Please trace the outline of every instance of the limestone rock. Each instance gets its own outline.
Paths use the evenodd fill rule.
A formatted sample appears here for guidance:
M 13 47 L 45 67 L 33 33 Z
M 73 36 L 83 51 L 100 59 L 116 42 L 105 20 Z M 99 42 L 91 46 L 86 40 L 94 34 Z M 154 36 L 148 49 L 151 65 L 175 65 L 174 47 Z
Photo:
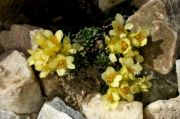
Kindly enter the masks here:
M 180 24 L 180 20 L 175 17 L 178 17 L 179 15 L 178 11 L 180 10 L 178 6 L 174 8 L 173 4 L 180 4 L 180 1 L 176 0 L 170 0 L 166 2 L 159 0 L 150 0 L 147 4 L 143 5 L 137 12 L 128 19 L 128 22 L 132 22 L 135 26 L 139 26 L 147 28 L 150 30 L 150 36 L 148 40 L 147 46 L 144 47 L 142 51 L 145 58 L 145 66 L 154 70 L 160 73 L 165 74 L 169 73 L 172 69 L 175 60 L 176 54 L 176 49 L 179 43 L 179 29 L 174 27 L 176 25 L 173 25 L 174 23 L 179 26 Z M 171 14 L 170 16 L 169 12 L 170 10 Z
M 30 31 L 34 29 L 37 29 L 37 27 L 26 25 L 12 25 L 10 31 L 2 31 L 0 34 L 0 47 L 5 50 L 14 49 L 22 52 L 26 54 L 27 56 L 27 50 L 31 48 L 32 44 L 31 43 L 30 35 Z
M 5 110 L 0 110 L 0 119 L 30 119 L 30 117 L 26 115 L 18 115 L 13 112 Z
M 47 102 L 46 101 L 42 108 L 38 116 L 38 119 L 84 119 L 84 118 L 80 112 L 76 111 L 70 107 L 65 104 L 60 98 L 56 97 L 51 101 Z
M 178 84 L 178 90 L 180 95 L 180 60 L 176 60 L 176 70 L 178 81 L 177 80 Z
M 31 68 L 29 67 L 27 62 L 26 59 L 23 54 L 17 51 L 12 51 L 14 52 L 5 52 L 4 54 L 0 55 L 0 107 L 1 109 L 5 109 L 21 114 L 32 113 L 37 111 L 41 108 L 43 101 L 43 99 L 41 93 L 40 88 L 33 73 Z
M 148 74 L 152 77 L 151 84 L 152 82 L 152 87 L 150 88 L 148 92 L 144 92 L 143 94 L 143 98 L 142 99 L 144 100 L 142 100 L 144 104 L 148 104 L 158 100 L 165 100 L 171 98 L 173 98 L 177 96 L 178 87 L 177 82 L 177 78 L 175 69 L 173 67 L 173 71 L 168 74 L 164 75 L 148 69 L 147 68 L 145 69 L 147 74 Z
M 101 99 L 101 97 L 99 94 L 97 95 L 91 99 L 90 100 L 89 102 L 85 102 L 82 109 L 84 114 L 87 118 L 88 119 L 143 119 L 143 107 L 141 102 L 133 101 L 135 102 L 128 102 L 122 101 L 116 109 L 112 109 L 112 110 L 106 108 L 103 103 Z
M 145 108 L 144 115 L 145 119 L 180 119 L 180 96 L 178 97 L 173 99 L 167 100 L 159 100 L 150 104 Z

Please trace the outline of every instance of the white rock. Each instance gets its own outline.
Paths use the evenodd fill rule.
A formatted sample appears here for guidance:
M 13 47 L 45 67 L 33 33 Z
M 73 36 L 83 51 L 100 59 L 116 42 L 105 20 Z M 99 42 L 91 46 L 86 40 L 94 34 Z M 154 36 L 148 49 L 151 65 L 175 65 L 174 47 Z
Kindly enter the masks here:
M 178 90 L 180 95 L 180 60 L 176 60 L 176 70 L 178 81 L 177 80 L 178 84 Z
M 146 107 L 144 112 L 145 116 L 145 119 L 180 119 L 180 95 L 179 97 L 168 100 L 159 100 L 150 104 Z
M 26 115 L 18 115 L 10 111 L 4 110 L 0 110 L 0 119 L 30 119 L 30 117 Z
M 41 93 L 40 88 L 38 84 L 32 71 L 31 67 L 29 67 L 27 62 L 26 59 L 23 54 L 17 51 L 12 51 L 14 52 L 7 52 L 1 55 L 0 58 L 0 108 L 12 111 L 16 113 L 22 114 L 31 113 L 38 111 L 41 107 L 43 103 L 43 99 Z
M 50 105 L 45 104 L 42 109 L 38 117 L 38 119 L 72 119 L 69 115 L 63 112 L 61 112 L 56 109 Z
M 70 107 L 65 104 L 60 98 L 56 97 L 53 100 L 45 103 L 44 104 L 38 116 L 38 119 L 84 119 L 84 118 L 80 112 L 76 111 Z
M 88 103 L 84 103 L 82 107 L 83 111 L 83 112 L 87 118 L 88 119 L 143 119 L 143 108 L 142 103 L 136 101 L 132 102 L 128 102 L 122 101 L 116 109 L 111 110 L 106 108 L 103 103 L 101 99 L 101 97 L 99 94 L 97 95 L 91 99 Z

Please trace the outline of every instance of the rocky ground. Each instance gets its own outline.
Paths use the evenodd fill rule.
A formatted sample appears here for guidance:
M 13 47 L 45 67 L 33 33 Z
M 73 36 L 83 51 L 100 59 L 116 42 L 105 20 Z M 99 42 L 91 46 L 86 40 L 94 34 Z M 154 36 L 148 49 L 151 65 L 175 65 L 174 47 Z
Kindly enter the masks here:
M 34 0 L 20 0 L 18 1 L 14 0 L 8 1 L 0 0 L 0 28 L 0 119 L 86 119 L 142 119 L 180 119 L 180 58 L 180 1 L 178 0 L 142 0 L 115 0 L 68 0 L 57 4 L 57 1 L 53 0 L 42 0 L 38 1 Z M 118 9 L 129 21 L 138 25 L 150 28 L 150 35 L 148 39 L 148 45 L 144 47 L 141 52 L 145 58 L 144 66 L 145 68 L 145 72 L 153 77 L 152 83 L 152 87 L 149 92 L 141 94 L 137 100 L 132 102 L 121 102 L 117 109 L 111 110 L 104 108 L 101 99 L 102 94 L 99 93 L 101 89 L 101 85 L 96 79 L 99 75 L 96 67 L 90 66 L 80 71 L 78 76 L 71 75 L 64 78 L 60 78 L 52 74 L 44 79 L 39 79 L 33 68 L 29 66 L 26 60 L 28 56 L 27 50 L 31 48 L 35 47 L 32 41 L 32 36 L 35 29 L 46 28 L 50 29 L 54 31 L 61 27 L 65 31 L 75 32 L 80 28 L 86 26 L 107 24 L 112 16 L 114 16 Z M 124 9 L 132 9 L 128 11 L 123 12 Z

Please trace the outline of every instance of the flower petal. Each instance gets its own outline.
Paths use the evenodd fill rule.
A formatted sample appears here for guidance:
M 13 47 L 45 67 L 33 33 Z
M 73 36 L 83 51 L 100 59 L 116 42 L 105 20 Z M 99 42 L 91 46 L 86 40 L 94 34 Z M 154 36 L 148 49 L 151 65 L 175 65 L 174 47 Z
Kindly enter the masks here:
M 124 24 L 124 20 L 122 15 L 120 14 L 116 14 L 115 19 L 120 25 L 123 25 Z
M 117 62 L 117 59 L 114 53 L 110 53 L 109 57 L 110 61 L 114 63 L 115 62 Z
M 64 76 L 64 75 L 66 71 L 64 68 L 60 68 L 62 69 L 57 69 L 56 71 L 59 76 Z
M 41 77 L 39 78 L 45 78 L 49 73 L 49 71 L 44 71 L 40 72 L 39 76 Z
M 63 37 L 63 33 L 62 30 L 58 30 L 57 32 L 56 30 L 55 36 L 59 42 L 61 41 Z
M 131 23 L 127 23 L 125 26 L 126 31 L 127 30 L 130 30 L 135 26 Z
M 68 69 L 75 69 L 75 65 L 71 63 L 68 63 L 67 66 Z
M 74 61 L 74 57 L 72 56 L 67 56 L 66 59 L 67 62 L 73 62 Z

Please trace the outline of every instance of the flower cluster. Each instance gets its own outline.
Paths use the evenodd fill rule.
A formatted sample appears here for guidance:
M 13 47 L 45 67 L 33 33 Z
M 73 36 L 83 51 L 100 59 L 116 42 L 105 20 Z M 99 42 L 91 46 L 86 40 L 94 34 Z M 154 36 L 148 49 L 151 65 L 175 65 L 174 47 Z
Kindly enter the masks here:
M 112 63 L 118 63 L 122 66 L 121 67 L 117 72 L 112 66 L 107 67 L 106 71 L 101 75 L 102 79 L 105 81 L 109 88 L 106 95 L 104 95 L 104 98 L 107 103 L 106 103 L 110 108 L 114 108 L 117 107 L 119 101 L 122 100 L 133 101 L 134 99 L 134 94 L 143 91 L 147 91 L 151 87 L 151 83 L 149 82 L 150 78 L 151 77 L 140 77 L 139 75 L 143 68 L 140 64 L 144 61 L 144 58 L 139 54 L 138 49 L 139 48 L 145 46 L 147 43 L 147 38 L 149 34 L 148 29 L 144 29 L 140 28 L 135 32 L 133 30 L 134 25 L 131 23 L 125 23 L 123 18 L 121 14 L 117 14 L 114 21 L 112 21 L 112 25 L 113 29 L 109 31 L 109 35 L 105 36 L 105 42 L 107 47 L 106 49 L 108 53 L 109 51 L 109 58 Z
M 69 37 L 63 37 L 63 32 L 60 30 L 58 30 L 55 34 L 55 36 L 51 31 L 47 30 L 40 30 L 42 31 L 37 31 L 34 36 L 34 41 L 38 46 L 39 47 L 33 50 L 28 50 L 31 56 L 28 59 L 29 66 L 30 65 L 34 65 L 36 70 L 39 71 L 40 71 L 40 78 L 44 78 L 45 77 L 51 72 L 56 71 L 59 76 L 64 76 L 68 68 L 69 69 L 75 69 L 75 65 L 73 63 L 74 59 L 75 58 L 71 55 L 76 54 L 77 51 L 82 49 L 82 47 L 77 43 L 71 44 L 70 41 Z

